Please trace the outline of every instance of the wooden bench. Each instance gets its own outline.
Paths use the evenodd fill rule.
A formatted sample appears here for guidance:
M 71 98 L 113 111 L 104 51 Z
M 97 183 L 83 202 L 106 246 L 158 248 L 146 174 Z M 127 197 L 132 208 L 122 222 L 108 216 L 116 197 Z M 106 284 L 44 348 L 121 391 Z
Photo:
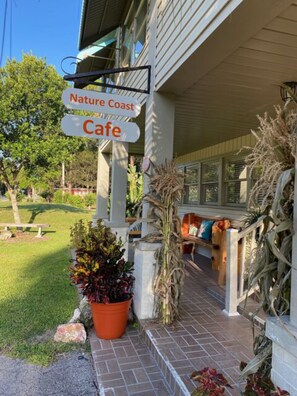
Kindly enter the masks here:
M 27 223 L 22 223 L 18 224 L 12 223 L 0 223 L 0 227 L 4 227 L 4 230 L 8 230 L 10 228 L 38 228 L 38 233 L 36 237 L 41 238 L 42 236 L 42 229 L 50 227 L 50 225 L 49 224 L 45 224 Z
M 203 218 L 194 213 L 189 213 L 184 215 L 182 222 L 182 230 L 183 246 L 191 246 L 191 251 L 190 251 L 193 262 L 194 260 L 194 254 L 197 246 L 205 247 L 211 249 L 211 256 L 212 268 L 219 271 L 218 283 L 223 285 L 225 281 L 226 265 L 226 231 L 230 226 L 230 220 L 223 218 Z M 209 241 L 193 235 L 189 234 L 190 225 L 194 225 L 199 228 L 203 220 L 209 220 L 213 221 L 211 237 Z

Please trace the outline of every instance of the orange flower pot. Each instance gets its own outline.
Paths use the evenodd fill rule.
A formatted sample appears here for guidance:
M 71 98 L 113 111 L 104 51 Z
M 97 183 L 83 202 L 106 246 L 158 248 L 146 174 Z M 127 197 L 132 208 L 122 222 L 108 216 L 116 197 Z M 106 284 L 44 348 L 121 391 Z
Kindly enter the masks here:
M 113 339 L 120 338 L 124 334 L 126 327 L 128 318 L 128 314 L 132 299 L 123 302 L 106 304 L 100 303 L 90 303 L 93 319 L 96 336 L 99 338 L 108 340 Z

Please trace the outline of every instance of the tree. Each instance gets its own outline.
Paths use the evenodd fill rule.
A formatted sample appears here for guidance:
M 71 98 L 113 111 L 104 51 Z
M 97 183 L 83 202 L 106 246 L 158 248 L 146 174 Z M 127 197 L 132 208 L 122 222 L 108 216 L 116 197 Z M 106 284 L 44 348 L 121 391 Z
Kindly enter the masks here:
M 68 86 L 53 67 L 46 64 L 45 60 L 37 58 L 30 54 L 24 54 L 21 61 L 11 60 L 7 62 L 6 66 L 0 69 L 0 181 L 5 185 L 11 199 L 15 223 L 20 223 L 20 218 L 16 198 L 19 182 L 22 172 L 31 180 L 38 179 L 45 173 L 55 168 L 73 152 L 79 144 L 77 139 L 64 136 L 60 127 L 60 121 L 65 112 L 61 99 L 62 91 Z
M 84 149 L 77 153 L 73 158 L 67 167 L 66 181 L 72 185 L 78 187 L 95 188 L 97 181 L 97 155 L 98 149 L 95 141 L 92 140 L 86 141 L 85 140 L 81 143 L 85 145 Z

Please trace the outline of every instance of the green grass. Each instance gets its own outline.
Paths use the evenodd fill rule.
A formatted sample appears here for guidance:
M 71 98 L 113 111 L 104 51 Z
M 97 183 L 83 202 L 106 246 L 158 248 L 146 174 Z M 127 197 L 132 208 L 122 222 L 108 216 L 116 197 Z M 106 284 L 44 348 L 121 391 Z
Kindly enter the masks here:
M 46 232 L 43 238 L 35 238 L 37 231 L 26 232 L 25 237 L 18 237 L 5 241 L 0 241 L 0 352 L 8 354 L 12 356 L 26 359 L 32 363 L 45 365 L 51 362 L 57 354 L 77 348 L 77 346 L 53 342 L 53 337 L 44 337 L 43 341 L 37 341 L 36 336 L 40 336 L 49 331 L 55 332 L 57 325 L 68 322 L 78 304 L 77 292 L 74 287 L 70 285 L 68 271 L 70 255 L 69 242 L 70 227 L 79 219 L 91 219 L 92 212 L 66 205 L 50 204 L 27 204 L 19 203 L 21 222 L 49 223 L 51 227 Z M 0 222 L 14 222 L 10 204 L 0 202 Z

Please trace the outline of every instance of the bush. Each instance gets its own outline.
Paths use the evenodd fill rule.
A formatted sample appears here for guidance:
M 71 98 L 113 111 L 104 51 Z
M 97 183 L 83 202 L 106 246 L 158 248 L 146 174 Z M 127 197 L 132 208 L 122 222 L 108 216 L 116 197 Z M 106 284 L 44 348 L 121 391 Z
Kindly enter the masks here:
M 82 197 L 77 195 L 72 195 L 68 194 L 68 196 L 67 203 L 68 203 L 76 207 L 83 208 L 84 206 L 84 201 Z
M 52 190 L 47 189 L 47 190 L 42 191 L 40 194 L 40 196 L 46 200 L 47 202 L 51 202 L 53 198 L 54 194 Z
M 96 202 L 96 194 L 92 193 L 88 193 L 90 194 L 86 194 L 84 197 L 85 206 L 89 208 L 94 206 Z
M 53 197 L 53 202 L 56 203 L 63 203 L 63 194 L 62 190 L 58 190 L 54 192 Z
M 117 239 L 116 235 L 112 232 L 110 228 L 105 226 L 103 220 L 99 220 L 94 227 L 90 221 L 86 224 L 80 219 L 71 229 L 71 243 L 76 249 L 76 258 L 74 266 L 70 268 L 70 277 L 73 284 L 80 286 L 83 295 L 87 297 L 89 302 L 104 303 L 122 302 L 128 300 L 133 297 L 133 287 L 134 283 L 133 270 L 133 264 L 125 260 L 123 256 L 125 251 L 121 239 Z

